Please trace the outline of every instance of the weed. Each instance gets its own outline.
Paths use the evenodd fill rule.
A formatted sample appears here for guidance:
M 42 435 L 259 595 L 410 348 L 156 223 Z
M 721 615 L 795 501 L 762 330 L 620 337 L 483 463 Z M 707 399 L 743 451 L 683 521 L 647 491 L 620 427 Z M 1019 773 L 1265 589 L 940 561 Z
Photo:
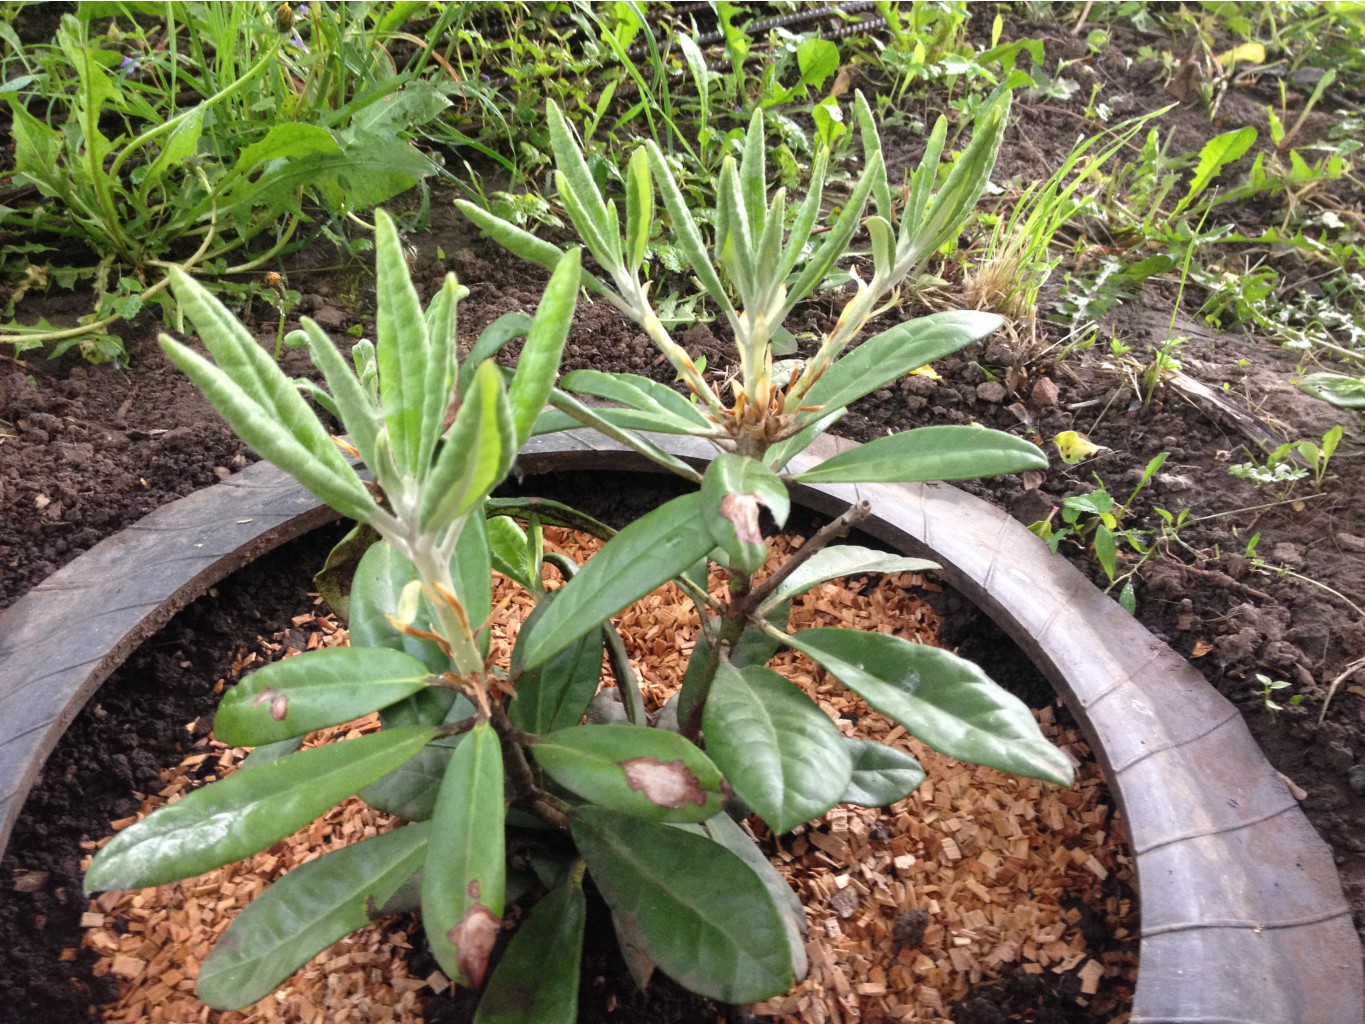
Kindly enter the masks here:
M 1274 699 L 1274 695 L 1291 687 L 1290 682 L 1280 679 L 1274 679 L 1263 673 L 1258 672 L 1254 675 L 1257 683 L 1253 688 L 1254 692 L 1259 696 L 1265 708 L 1272 713 L 1284 710 L 1284 706 Z M 1286 701 L 1290 705 L 1296 707 L 1303 703 L 1305 698 L 1303 694 L 1295 694 Z

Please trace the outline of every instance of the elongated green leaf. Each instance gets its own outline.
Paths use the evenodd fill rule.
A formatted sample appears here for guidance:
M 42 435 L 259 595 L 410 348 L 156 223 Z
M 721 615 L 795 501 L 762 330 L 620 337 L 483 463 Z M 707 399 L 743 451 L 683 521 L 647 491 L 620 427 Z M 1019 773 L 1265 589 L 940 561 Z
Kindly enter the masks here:
M 530 435 L 537 418 L 541 413 L 555 384 L 562 352 L 572 320 L 577 299 L 579 274 L 579 250 L 571 249 L 560 261 L 547 285 L 528 333 L 509 392 L 509 398 L 515 430 L 513 450 L 519 450 Z
M 882 157 L 882 146 L 871 108 L 861 90 L 855 90 L 854 103 L 855 115 L 858 122 L 865 163 L 870 163 L 873 159 Z M 874 184 L 873 193 L 875 213 L 888 221 L 894 216 L 889 185 L 884 174 Z
M 473 1024 L 575 1024 L 578 1018 L 578 993 L 586 915 L 586 902 L 580 881 L 569 879 L 536 903 L 527 920 L 519 926 L 493 975 L 477 1009 Z
M 730 568 L 746 573 L 753 573 L 763 566 L 767 555 L 767 544 L 760 533 L 759 506 L 767 506 L 779 528 L 785 523 L 790 505 L 786 487 L 774 473 L 757 460 L 730 453 L 721 453 L 708 466 L 704 475 L 701 493 L 703 519 L 713 540 L 728 558 Z
M 917 760 L 905 753 L 881 743 L 858 739 L 844 739 L 851 752 L 853 768 L 850 782 L 839 802 L 869 807 L 884 807 L 903 799 L 915 790 L 926 779 L 926 773 Z
M 602 266 L 611 270 L 622 265 L 620 233 L 608 230 L 609 216 L 607 207 L 568 125 L 558 106 L 550 98 L 547 102 L 547 121 L 557 169 L 557 187 L 579 233 Z
M 501 246 L 518 257 L 553 270 L 564 254 L 563 250 L 465 200 L 456 200 L 455 205 L 471 221 Z M 599 295 L 613 294 L 606 284 L 586 270 L 581 270 L 579 283 L 583 287 Z
M 431 673 L 421 661 L 405 653 L 381 648 L 346 647 L 309 651 L 266 666 L 247 676 L 225 696 L 214 719 L 215 738 L 231 746 L 258 746 L 298 736 L 317 729 L 342 724 L 401 700 L 426 686 Z
M 1177 205 L 1171 216 L 1177 215 L 1192 203 L 1220 173 L 1222 168 L 1242 157 L 1257 139 L 1257 130 L 1248 124 L 1242 128 L 1223 133 L 1208 141 L 1200 151 L 1198 163 L 1186 194 Z
M 561 379 L 561 386 L 566 390 L 616 401 L 632 409 L 662 417 L 667 417 L 691 428 L 710 430 L 715 427 L 697 408 L 694 404 L 667 386 L 641 375 L 626 373 L 612 373 L 585 369 L 570 372 Z M 610 410 L 598 409 L 599 414 Z
M 711 549 L 713 543 L 700 514 L 700 496 L 694 492 L 674 499 L 630 524 L 607 543 L 562 589 L 555 602 L 531 629 L 523 628 L 514 652 L 514 668 L 533 669 L 587 632 L 665 582 L 682 573 Z
M 533 320 L 521 311 L 514 311 L 502 315 L 482 331 L 467 355 L 459 372 L 459 392 L 462 396 L 469 388 L 473 374 L 484 361 L 491 358 L 509 342 L 528 334 Z
M 421 903 L 424 928 L 433 952 L 443 971 L 456 983 L 473 987 L 481 985 L 501 924 L 505 892 L 503 765 L 499 738 L 489 724 L 483 721 L 468 733 L 451 758 L 441 788 L 431 826 L 431 837 L 422 873 Z
M 736 792 L 779 835 L 822 814 L 840 800 L 850 781 L 852 763 L 842 736 L 831 720 L 796 686 L 772 670 L 755 666 L 740 671 L 722 660 L 704 710 L 703 724 L 708 750 Z
M 363 521 L 375 508 L 372 498 L 286 374 L 272 361 L 246 330 L 206 289 L 174 267 L 169 273 L 177 300 L 219 365 L 216 366 L 163 334 L 160 340 L 163 350 L 200 388 L 238 434 L 264 456 L 298 479 L 304 486 L 344 514 Z
M 773 593 L 763 604 L 759 611 L 764 614 L 781 603 L 805 592 L 818 584 L 841 577 L 878 573 L 924 572 L 940 568 L 939 564 L 926 560 L 899 556 L 855 545 L 848 544 L 823 548 L 796 569 Z
M 755 263 L 753 240 L 738 171 L 733 157 L 726 157 L 720 171 L 717 189 L 716 258 L 725 269 L 746 307 L 757 301 L 756 286 L 759 270 Z
M 452 580 L 472 630 L 479 631 L 489 620 L 492 610 L 492 567 L 490 546 L 487 531 L 487 519 L 481 506 L 476 505 L 466 518 L 452 556 L 451 564 Z M 488 629 L 484 629 L 477 637 L 481 652 L 487 656 L 490 637 Z
M 425 469 L 421 456 L 423 435 L 437 430 L 439 424 L 427 423 L 426 389 L 430 374 L 430 344 L 425 316 L 410 276 L 397 230 L 391 218 L 382 210 L 376 210 L 376 288 L 380 299 L 376 320 L 376 348 L 383 413 L 396 463 L 405 472 L 415 474 Z
M 202 134 L 205 105 L 200 104 L 167 135 L 161 151 L 148 170 L 142 182 L 142 187 L 148 188 L 160 181 L 170 169 L 182 167 L 196 152 Z
M 406 821 L 428 821 L 434 813 L 439 789 L 451 757 L 464 736 L 455 736 L 433 740 L 415 756 L 360 792 L 359 796 L 370 806 Z M 450 718 L 467 717 L 474 709 L 462 695 L 458 701 L 466 708 L 463 715 L 451 714 Z
M 458 302 L 469 294 L 468 289 L 459 285 L 454 273 L 447 273 L 439 290 L 428 305 L 424 315 L 430 347 L 428 362 L 429 373 L 425 384 L 422 420 L 424 428 L 419 458 L 423 468 L 429 464 L 439 436 L 443 433 L 445 416 L 458 386 L 458 351 L 457 342 Z
M 886 634 L 827 628 L 803 629 L 789 638 L 790 645 L 815 660 L 876 709 L 901 724 L 935 750 L 966 761 L 1070 786 L 1075 776 L 1069 758 L 1044 738 L 1026 704 L 990 680 L 977 666 L 946 651 Z
M 537 668 L 522 673 L 516 684 L 516 699 L 508 706 L 508 715 L 513 725 L 527 732 L 537 735 L 578 725 L 601 682 L 603 639 L 602 631 L 590 631 Z M 537 610 L 554 600 L 557 592 L 550 592 L 538 605 Z
M 812 421 L 849 404 L 922 366 L 929 364 L 995 331 L 1004 321 L 998 315 L 973 311 L 949 311 L 907 321 L 872 337 L 844 355 L 827 370 L 802 399 L 801 406 L 815 407 L 817 411 L 800 414 L 798 422 Z
M 418 578 L 415 567 L 390 544 L 381 541 L 368 549 L 362 557 L 353 579 L 349 607 L 350 618 L 349 625 L 351 643 L 355 647 L 383 647 L 398 651 L 404 651 L 420 660 L 435 675 L 451 670 L 450 659 L 436 643 L 399 633 L 386 618 L 396 612 L 403 588 Z M 418 617 L 413 624 L 416 628 L 430 632 L 433 615 L 423 598 Z
M 720 811 L 724 801 L 721 772 L 701 750 L 675 732 L 633 725 L 578 725 L 546 734 L 532 749 L 537 762 L 554 781 L 591 802 L 638 817 L 656 821 L 703 821 Z
M 314 363 L 322 372 L 342 423 L 352 443 L 366 465 L 373 467 L 381 464 L 378 454 L 377 439 L 380 427 L 380 416 L 378 408 L 330 338 L 312 319 L 304 317 L 300 320 L 307 339 L 310 355 Z
M 196 875 L 254 854 L 286 836 L 413 756 L 438 733 L 434 728 L 417 726 L 369 734 L 353 740 L 306 749 L 248 772 L 240 772 L 191 793 L 117 834 L 97 855 L 84 879 L 87 892 L 148 887 Z
M 822 208 L 823 186 L 828 166 L 829 150 L 822 147 L 815 159 L 805 197 L 797 210 L 782 258 L 773 275 L 774 280 L 784 282 L 799 261 L 811 236 Z
M 483 362 L 476 371 L 423 489 L 419 522 L 424 530 L 448 523 L 465 514 L 505 478 L 515 456 L 516 428 L 507 393 L 497 366 L 491 360 Z
M 514 497 L 510 498 L 491 498 L 484 504 L 490 516 L 497 515 L 509 516 L 527 522 L 533 517 L 544 525 L 565 527 L 605 540 L 615 535 L 618 531 L 568 505 L 549 499 L 534 497 Z
M 858 448 L 848 450 L 792 478 L 805 483 L 855 482 L 910 482 L 967 479 L 1046 468 L 1048 459 L 1035 445 L 1005 433 L 974 425 L 924 427 L 876 439 Z
M 631 409 L 594 406 L 590 409 L 596 418 L 616 428 L 632 431 L 646 431 L 676 435 L 709 436 L 715 432 L 715 427 L 709 425 L 704 431 L 691 421 L 683 421 L 668 415 Z M 585 425 L 582 421 L 558 409 L 547 409 L 537 421 L 532 432 L 532 436 L 539 436 L 581 428 Z
M 807 932 L 805 910 L 800 898 L 760 848 L 750 833 L 743 828 L 728 814 L 720 814 L 708 820 L 700 826 L 712 839 L 736 855 L 756 873 L 771 896 L 788 929 L 793 966 L 798 981 L 806 976 L 808 965 L 803 940 Z
M 784 920 L 762 880 L 737 856 L 705 836 L 596 807 L 583 806 L 572 814 L 573 836 L 614 916 L 634 920 L 645 943 L 644 953 L 677 982 L 706 996 L 733 1003 L 756 1002 L 787 991 L 795 976 Z
M 348 845 L 290 870 L 238 915 L 200 968 L 196 989 L 201 1000 L 218 1010 L 241 1010 L 269 994 L 311 958 L 351 932 L 363 927 L 423 865 L 429 827 L 418 823 Z
M 807 260 L 803 269 L 788 291 L 788 297 L 779 320 L 784 319 L 797 302 L 810 296 L 838 260 L 846 254 L 849 241 L 860 223 L 863 210 L 874 183 L 885 176 L 885 169 L 879 157 L 875 156 L 863 172 L 838 217 L 813 255 Z
M 525 589 L 532 589 L 532 564 L 528 546 L 529 540 L 525 532 L 511 517 L 500 515 L 489 519 L 486 528 L 492 569 L 508 577 Z
M 672 221 L 675 240 L 701 284 L 723 315 L 733 316 L 734 308 L 715 270 L 687 203 L 667 165 L 666 158 L 653 140 L 646 143 L 654 176 L 666 208 Z
M 768 231 L 767 218 L 766 143 L 763 119 L 763 107 L 756 106 L 746 133 L 739 171 L 742 196 L 749 228 L 754 238 L 761 238 Z
M 1360 409 L 1365 407 L 1365 377 L 1360 377 L 1328 372 L 1320 372 L 1307 375 L 1298 382 L 1298 387 L 1306 393 L 1339 407 Z
M 625 178 L 626 192 L 626 271 L 635 275 L 643 261 L 654 221 L 654 198 L 647 153 L 643 147 L 637 147 L 630 157 Z

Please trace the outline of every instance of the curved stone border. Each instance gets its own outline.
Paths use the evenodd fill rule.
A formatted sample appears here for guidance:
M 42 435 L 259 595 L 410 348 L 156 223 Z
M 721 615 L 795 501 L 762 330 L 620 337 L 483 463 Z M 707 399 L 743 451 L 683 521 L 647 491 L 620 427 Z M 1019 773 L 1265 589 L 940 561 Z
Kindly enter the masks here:
M 1235 709 L 1189 665 L 1008 515 L 949 485 L 800 486 L 793 494 L 804 505 L 832 515 L 865 497 L 875 512 L 861 529 L 893 546 L 943 563 L 942 576 L 985 610 L 1047 674 L 1086 731 L 1125 814 L 1141 890 L 1142 936 L 1133 1023 L 1358 1024 L 1365 1016 L 1361 948 L 1329 851 L 1256 745 Z M 134 647 L 215 582 L 265 551 L 333 517 L 283 474 L 261 463 L 226 482 L 169 505 L 83 555 L 0 615 L 0 847 L 7 840 L 13 819 L 61 733 L 95 689 Z M 631 472 L 658 468 L 599 435 L 577 431 L 532 439 L 518 462 L 523 473 L 585 470 Z M 689 439 L 655 437 L 664 448 L 697 464 L 710 458 L 709 445 Z M 825 458 L 850 444 L 823 438 L 793 469 Z

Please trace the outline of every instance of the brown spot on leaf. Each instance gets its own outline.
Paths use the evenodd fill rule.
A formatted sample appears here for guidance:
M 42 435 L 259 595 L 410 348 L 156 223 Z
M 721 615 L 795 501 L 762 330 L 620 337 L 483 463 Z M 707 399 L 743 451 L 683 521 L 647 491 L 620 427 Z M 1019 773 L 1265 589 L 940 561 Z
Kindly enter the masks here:
M 632 790 L 643 793 L 650 802 L 660 807 L 676 810 L 692 804 L 703 807 L 707 801 L 707 796 L 699 781 L 683 760 L 663 762 L 656 757 L 639 757 L 620 762 L 628 784 Z
M 272 687 L 268 687 L 259 694 L 252 702 L 252 708 L 258 707 L 265 703 L 273 701 L 279 695 L 279 691 Z
M 488 908 L 482 905 L 475 905 L 469 909 L 458 923 L 449 930 L 446 937 L 457 952 L 457 965 L 462 981 L 470 987 L 478 987 L 482 983 L 500 927 L 500 919 Z
M 278 721 L 283 721 L 287 715 L 288 705 L 288 696 L 280 695 L 273 699 L 270 705 L 270 714 L 273 720 Z
M 760 543 L 762 539 L 759 523 L 759 505 L 757 497 L 752 494 L 729 493 L 723 497 L 720 504 L 720 513 L 734 525 L 738 539 L 743 543 Z

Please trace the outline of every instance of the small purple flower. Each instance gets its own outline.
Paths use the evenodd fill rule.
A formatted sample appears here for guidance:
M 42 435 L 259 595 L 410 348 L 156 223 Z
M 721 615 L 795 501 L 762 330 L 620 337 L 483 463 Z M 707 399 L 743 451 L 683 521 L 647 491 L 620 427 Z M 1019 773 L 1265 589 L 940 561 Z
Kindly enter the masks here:
M 120 72 L 124 75 L 131 75 L 139 69 L 139 63 L 133 56 L 125 56 L 121 61 L 119 66 Z
M 308 54 L 311 52 L 307 46 L 298 35 L 294 35 L 290 40 L 289 45 L 297 49 L 303 53 Z

